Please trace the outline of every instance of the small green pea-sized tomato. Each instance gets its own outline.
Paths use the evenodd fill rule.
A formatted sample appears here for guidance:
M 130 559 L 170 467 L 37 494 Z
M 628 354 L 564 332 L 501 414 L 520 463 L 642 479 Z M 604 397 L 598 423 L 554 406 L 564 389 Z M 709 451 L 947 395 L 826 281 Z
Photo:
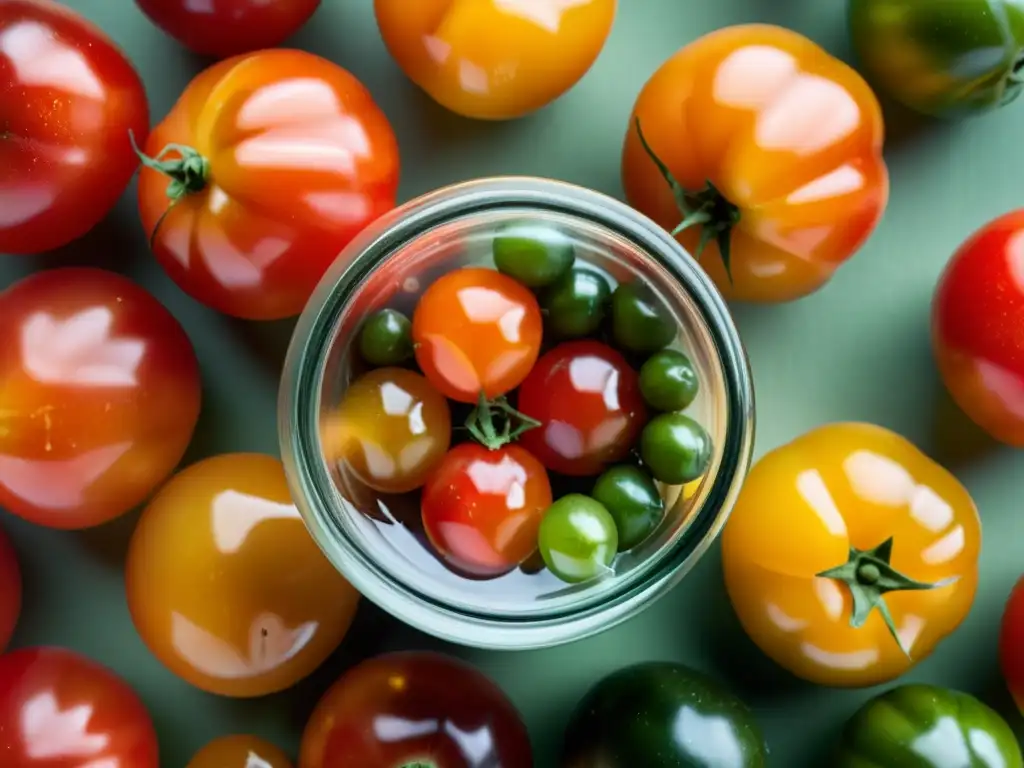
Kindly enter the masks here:
M 849 23 L 852 42 L 868 79 L 881 90 L 916 111 L 935 116 L 954 117 L 984 111 L 1007 104 L 1019 95 L 1024 79 L 1024 0 L 852 0 L 849 4 Z
M 598 330 L 605 316 L 611 292 L 608 281 L 595 270 L 583 267 L 575 267 L 559 278 L 543 295 L 541 303 L 547 314 L 547 327 L 559 338 L 577 338 L 591 335 Z
M 712 439 L 705 429 L 693 419 L 681 413 L 673 412 L 658 415 L 647 424 L 641 434 L 640 447 L 641 457 L 655 480 L 671 485 L 682 485 L 700 478 L 709 466 L 713 452 Z
M 752 711 L 730 691 L 715 680 L 693 669 L 672 662 L 648 662 L 620 669 L 603 678 L 588 691 L 574 710 L 564 736 L 560 768 L 765 768 L 768 751 Z
M 219 738 L 209 743 L 193 756 L 186 768 L 292 768 L 292 763 L 284 752 L 276 746 L 257 737 L 248 735 L 232 735 Z
M 869 700 L 847 721 L 834 757 L 829 763 L 831 768 L 959 768 L 1023 768 L 1022 753 L 1011 728 L 996 712 L 972 696 L 960 692 L 923 684 L 909 684 L 891 689 Z
M 651 477 L 643 469 L 625 464 L 612 467 L 604 472 L 596 481 L 591 494 L 593 498 L 605 507 L 615 521 L 618 535 L 618 551 L 629 550 L 649 537 L 664 517 L 665 512 L 664 501 Z
M 618 548 L 618 534 L 614 518 L 602 504 L 590 497 L 580 494 L 569 494 L 554 502 L 547 511 L 541 523 L 539 533 L 539 548 L 545 564 L 554 575 L 566 582 L 575 583 L 587 581 L 609 573 Z
M 530 288 L 540 288 L 550 285 L 569 270 L 575 261 L 575 252 L 572 240 L 564 231 L 544 223 L 525 221 L 514 221 L 500 227 L 492 242 L 493 259 L 498 270 Z
M 359 351 L 364 360 L 374 366 L 392 366 L 401 364 L 413 356 L 413 349 L 411 337 L 411 323 L 405 315 L 393 309 L 382 309 L 369 317 L 361 328 L 359 336 Z
M 670 344 L 676 336 L 676 325 L 668 309 L 648 287 L 638 282 L 620 284 L 614 291 L 611 301 L 612 333 L 616 344 L 621 348 L 632 352 L 645 353 L 657 351 Z
M 1009 689 L 1022 713 L 1024 713 L 1024 576 L 1017 583 L 1006 606 L 1003 617 L 1000 638 L 1000 658 L 1003 674 Z
M 654 409 L 662 411 L 681 411 L 688 407 L 695 399 L 699 390 L 699 380 L 695 369 L 689 358 L 679 351 L 666 349 L 655 353 L 643 365 L 640 370 L 640 388 L 645 401 Z

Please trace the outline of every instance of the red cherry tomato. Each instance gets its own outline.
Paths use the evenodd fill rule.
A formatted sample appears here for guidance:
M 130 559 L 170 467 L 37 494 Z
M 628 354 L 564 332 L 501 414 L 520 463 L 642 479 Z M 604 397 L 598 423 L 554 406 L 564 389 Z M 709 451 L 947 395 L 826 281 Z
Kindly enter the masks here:
M 438 768 L 532 768 L 533 763 L 528 735 L 517 710 L 494 683 L 471 666 L 443 655 L 428 653 L 393 653 L 366 660 L 342 676 L 320 700 L 305 729 L 300 747 L 299 768 L 393 768 L 423 764 Z
M 968 416 L 995 439 L 1017 447 L 1024 446 L 1024 212 L 1024 208 L 991 221 L 966 241 L 953 256 L 939 282 L 933 304 L 932 329 L 933 348 L 942 378 L 952 397 Z
M 54 648 L 33 648 L 13 651 L 0 657 L 0 763 L 6 768 L 158 768 L 157 738 L 151 719 L 142 702 L 127 684 L 105 667 L 69 650 Z
M 128 138 L 131 130 L 142 141 L 149 129 L 148 107 L 142 82 L 125 56 L 102 31 L 61 3 L 44 0 L 2 0 L 0 10 L 0 253 L 37 253 L 62 246 L 88 232 L 109 212 L 128 184 L 139 163 Z
M 538 460 L 520 446 L 511 444 L 492 451 L 477 443 L 464 443 L 450 450 L 424 487 L 421 501 L 422 519 L 426 533 L 437 552 L 457 569 L 479 576 L 497 576 L 514 569 L 537 550 L 539 522 L 552 502 L 552 491 L 545 469 Z
M 22 595 L 22 586 L 20 572 L 15 552 L 5 533 L 0 528 L 0 654 L 4 651 L 11 639 L 20 612 Z
M 170 113 L 154 130 L 144 150 L 154 161 L 170 145 L 175 145 L 158 164 L 149 159 L 139 175 L 138 193 L 142 224 L 153 240 L 154 254 L 173 280 L 194 298 L 220 312 L 248 319 L 275 319 L 299 314 L 320 278 L 342 249 L 369 223 L 394 206 L 399 172 L 398 143 L 387 119 L 365 87 L 349 71 L 305 51 L 266 50 L 224 61 L 205 70 L 192 81 Z
M 482 391 L 490 399 L 504 394 L 521 384 L 538 357 L 542 333 L 542 318 L 537 300 L 527 288 L 504 274 L 484 268 L 463 268 L 443 276 L 428 287 L 419 300 L 412 319 L 412 334 L 416 347 L 416 360 L 427 379 L 445 396 L 456 401 L 476 403 Z
M 137 5 L 159 27 L 186 47 L 198 54 L 222 58 L 266 48 L 274 48 L 304 25 L 320 5 L 320 0 L 217 0 L 211 3 L 197 3 L 193 0 L 136 0 Z
M 1000 656 L 1002 669 L 1006 682 L 1020 709 L 1024 714 L 1024 578 L 1020 578 L 1012 592 L 1004 613 L 1000 638 Z
M 200 411 L 199 367 L 189 340 L 173 316 L 145 290 L 123 276 L 94 268 L 63 268 L 36 273 L 0 293 L 0 499 L 0 506 L 37 524 L 58 528 L 83 528 L 108 521 L 142 502 L 175 468 L 189 443 Z
M 637 374 L 617 351 L 600 342 L 585 340 L 560 344 L 541 357 L 519 389 L 518 411 L 541 422 L 541 426 L 523 434 L 519 441 L 549 469 L 566 475 L 583 476 L 599 474 L 607 464 L 622 460 L 635 442 L 646 420 L 646 411 Z

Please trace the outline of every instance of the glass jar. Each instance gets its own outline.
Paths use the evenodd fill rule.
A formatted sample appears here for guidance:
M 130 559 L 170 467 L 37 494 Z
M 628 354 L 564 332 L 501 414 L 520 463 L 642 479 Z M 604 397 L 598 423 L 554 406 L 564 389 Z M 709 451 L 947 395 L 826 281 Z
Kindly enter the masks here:
M 448 187 L 413 200 L 377 221 L 349 246 L 323 280 L 298 321 L 286 360 L 279 405 L 281 449 L 294 498 L 311 534 L 329 559 L 364 596 L 409 625 L 454 643 L 493 649 L 524 649 L 550 646 L 593 635 L 631 617 L 679 582 L 704 554 L 723 527 L 750 463 L 754 430 L 754 402 L 750 371 L 742 344 L 723 299 L 694 260 L 662 228 L 624 204 L 599 193 L 553 180 L 511 177 L 479 180 Z M 577 258 L 614 279 L 628 277 L 646 282 L 674 317 L 679 330 L 676 344 L 691 358 L 701 378 L 700 395 L 687 411 L 705 426 L 715 445 L 710 467 L 695 493 L 663 488 L 668 514 L 653 536 L 613 561 L 613 575 L 580 585 L 563 584 L 546 570 L 526 565 L 498 578 L 477 581 L 454 573 L 431 551 L 418 527 L 419 511 L 415 497 L 394 502 L 357 487 L 338 462 L 326 459 L 323 430 L 330 412 L 335 411 L 360 364 L 355 342 L 362 320 L 370 313 L 388 305 L 410 313 L 424 288 L 443 273 L 488 259 L 495 227 L 521 220 L 552 225 L 573 237 Z

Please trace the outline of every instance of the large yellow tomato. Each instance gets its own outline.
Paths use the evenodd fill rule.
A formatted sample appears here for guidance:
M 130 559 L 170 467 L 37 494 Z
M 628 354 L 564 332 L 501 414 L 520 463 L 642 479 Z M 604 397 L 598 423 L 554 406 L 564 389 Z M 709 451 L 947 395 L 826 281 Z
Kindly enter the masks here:
M 893 679 L 930 654 L 939 642 L 961 624 L 971 606 L 977 586 L 981 530 L 976 508 L 966 489 L 950 474 L 905 439 L 879 426 L 842 422 L 820 427 L 765 455 L 751 471 L 723 534 L 724 575 L 728 594 L 745 630 L 766 654 L 799 677 L 816 683 L 839 686 L 869 686 Z

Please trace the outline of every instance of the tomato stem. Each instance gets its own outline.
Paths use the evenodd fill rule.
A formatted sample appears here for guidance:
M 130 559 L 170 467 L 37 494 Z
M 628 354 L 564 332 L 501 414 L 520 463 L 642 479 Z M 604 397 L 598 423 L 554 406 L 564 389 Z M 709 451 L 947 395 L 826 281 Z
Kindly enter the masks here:
M 834 579 L 843 583 L 850 591 L 853 603 L 850 620 L 850 627 L 859 628 L 865 624 L 872 610 L 877 609 L 890 632 L 904 654 L 910 657 L 909 649 L 904 646 L 884 598 L 885 593 L 896 591 L 929 590 L 948 585 L 953 579 L 932 583 L 919 582 L 904 575 L 890 566 L 894 538 L 891 537 L 872 549 L 861 550 L 851 547 L 848 561 L 841 565 L 818 573 L 817 577 Z
M 183 145 L 171 143 L 165 146 L 156 157 L 150 157 L 140 150 L 136 142 L 133 131 L 129 130 L 129 137 L 133 149 L 143 165 L 170 178 L 166 193 L 170 203 L 156 223 L 150 236 L 151 247 L 164 220 L 173 208 L 188 195 L 200 192 L 206 188 L 209 179 L 210 167 L 209 161 L 193 148 Z M 166 156 L 172 152 L 177 153 L 178 157 L 167 160 Z
M 695 192 L 685 189 L 649 145 L 642 131 L 639 117 L 635 121 L 637 135 L 643 148 L 669 186 L 683 219 L 671 232 L 674 237 L 695 226 L 700 226 L 700 238 L 693 257 L 698 259 L 712 238 L 716 241 L 726 274 L 731 284 L 731 231 L 740 219 L 740 209 L 726 199 L 710 180 L 706 180 L 704 188 Z
M 540 422 L 514 409 L 503 395 L 489 402 L 484 392 L 481 392 L 477 404 L 466 419 L 465 426 L 475 440 L 490 450 L 496 450 L 516 440 L 528 430 L 541 426 Z M 500 425 L 500 430 L 496 423 L 496 418 Z
M 404 764 L 399 768 L 436 768 L 436 765 L 432 762 L 427 762 L 419 760 L 409 763 Z

